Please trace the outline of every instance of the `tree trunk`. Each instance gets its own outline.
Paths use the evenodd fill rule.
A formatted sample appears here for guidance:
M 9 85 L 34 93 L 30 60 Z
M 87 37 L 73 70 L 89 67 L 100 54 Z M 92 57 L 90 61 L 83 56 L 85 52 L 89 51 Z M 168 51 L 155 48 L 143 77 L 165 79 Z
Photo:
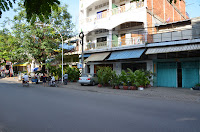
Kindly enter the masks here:
M 45 60 L 43 60 L 42 63 L 43 64 L 42 67 L 42 72 L 45 73 L 45 67 L 44 63 L 45 65 Z

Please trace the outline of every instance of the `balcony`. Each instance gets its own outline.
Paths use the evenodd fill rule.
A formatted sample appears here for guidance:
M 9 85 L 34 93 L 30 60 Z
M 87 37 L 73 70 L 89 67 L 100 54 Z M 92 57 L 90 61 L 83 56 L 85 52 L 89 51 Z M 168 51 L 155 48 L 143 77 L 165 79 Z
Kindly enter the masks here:
M 86 46 L 86 50 L 100 49 L 103 49 L 108 47 L 107 42 L 108 41 L 104 41 L 104 42 L 93 43 L 89 42 Z
M 134 47 L 141 46 L 141 45 L 145 46 L 145 44 L 151 45 L 153 46 L 157 46 L 165 44 L 171 45 L 189 43 L 195 43 L 200 42 L 200 30 L 198 29 L 186 29 L 188 30 L 184 30 L 176 31 L 166 32 L 154 34 L 142 33 L 144 34 L 135 34 L 135 36 L 134 37 L 122 39 L 118 38 L 118 40 L 108 41 L 97 43 L 88 43 L 87 46 L 86 50 L 104 49 L 108 49 L 124 47 Z M 110 45 L 112 46 L 109 46 Z
M 143 36 L 137 36 L 139 37 L 126 38 L 128 39 L 115 40 L 111 41 L 111 47 L 111 48 L 118 47 L 128 46 L 132 45 L 145 44 L 145 37 Z M 93 43 L 89 42 L 86 46 L 86 50 L 91 50 L 100 49 L 104 49 L 109 48 L 109 43 L 110 43 L 109 41 L 105 41 L 103 42 Z
M 129 21 L 137 21 L 141 21 L 142 23 L 143 17 L 140 16 L 146 15 L 143 13 L 147 13 L 145 11 L 147 10 L 144 10 L 144 12 L 138 11 L 135 10 L 139 9 L 142 9 L 140 8 L 144 7 L 144 2 L 138 1 L 140 2 L 135 2 L 129 3 L 125 5 L 114 8 L 111 10 L 107 9 L 106 11 L 100 12 L 95 15 L 87 17 L 87 18 L 80 20 L 80 24 L 83 25 L 91 26 L 96 24 L 100 24 L 106 21 L 100 21 L 103 19 L 111 20 L 112 19 L 109 19 L 113 17 L 112 21 L 116 21 L 116 17 L 120 17 L 118 15 L 122 14 L 127 12 L 128 14 L 121 16 L 120 16 L 122 20 L 126 21 L 125 20 L 127 19 L 127 15 L 130 20 L 126 20 Z M 134 15 L 135 17 L 129 17 L 130 15 Z M 135 11 L 136 12 L 134 14 L 133 11 L 134 9 Z M 137 18 L 137 20 L 136 20 L 135 18 Z M 118 21 L 120 22 L 119 19 Z M 138 17 L 139 15 L 140 17 Z M 123 23 L 122 21 L 121 23 Z M 117 25 L 116 23 L 115 25 Z M 89 31 L 91 31 L 90 29 Z M 138 19 L 139 18 L 141 19 Z M 135 20 L 132 20 L 133 19 Z

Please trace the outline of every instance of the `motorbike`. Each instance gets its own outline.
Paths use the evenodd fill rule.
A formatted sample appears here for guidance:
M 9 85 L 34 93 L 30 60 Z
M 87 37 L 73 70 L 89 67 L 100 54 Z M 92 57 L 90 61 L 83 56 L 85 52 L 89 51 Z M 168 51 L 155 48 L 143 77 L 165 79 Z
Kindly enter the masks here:
M 52 84 L 50 80 L 49 85 L 51 87 L 57 87 L 57 85 L 55 81 L 52 81 Z
M 22 86 L 25 87 L 29 87 L 29 81 L 26 81 L 22 80 Z

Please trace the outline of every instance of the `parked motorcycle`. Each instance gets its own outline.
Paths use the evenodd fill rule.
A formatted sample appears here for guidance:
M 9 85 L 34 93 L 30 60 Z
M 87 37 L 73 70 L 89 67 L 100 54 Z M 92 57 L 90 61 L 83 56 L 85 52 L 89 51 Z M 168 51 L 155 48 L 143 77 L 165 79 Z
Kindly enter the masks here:
M 26 81 L 22 80 L 22 86 L 25 87 L 29 87 L 29 81 Z
M 49 81 L 49 86 L 52 87 L 58 87 L 58 86 L 55 81 L 51 81 L 53 82 Z

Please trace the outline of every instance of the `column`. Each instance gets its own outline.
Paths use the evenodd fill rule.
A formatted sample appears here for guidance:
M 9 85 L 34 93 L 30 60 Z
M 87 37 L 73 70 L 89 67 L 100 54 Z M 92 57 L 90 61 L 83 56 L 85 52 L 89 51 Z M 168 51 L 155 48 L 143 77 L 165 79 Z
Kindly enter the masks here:
M 94 72 L 94 64 L 90 64 L 90 74 L 93 74 Z
M 109 0 L 109 13 L 108 13 L 110 18 L 111 14 L 112 16 L 112 11 L 111 13 L 112 9 L 112 0 Z
M 112 10 L 112 0 L 109 0 L 109 10 Z
M 117 74 L 121 74 L 121 70 L 122 66 L 121 68 L 121 62 L 117 62 L 113 64 L 113 70 L 116 71 Z
M 152 61 L 147 61 L 147 71 L 151 71 L 153 74 L 153 61 L 151 60 Z M 152 81 L 150 83 L 153 87 L 153 78 L 152 76 Z
M 111 48 L 112 48 L 112 30 L 109 30 L 108 43 L 108 47 Z

